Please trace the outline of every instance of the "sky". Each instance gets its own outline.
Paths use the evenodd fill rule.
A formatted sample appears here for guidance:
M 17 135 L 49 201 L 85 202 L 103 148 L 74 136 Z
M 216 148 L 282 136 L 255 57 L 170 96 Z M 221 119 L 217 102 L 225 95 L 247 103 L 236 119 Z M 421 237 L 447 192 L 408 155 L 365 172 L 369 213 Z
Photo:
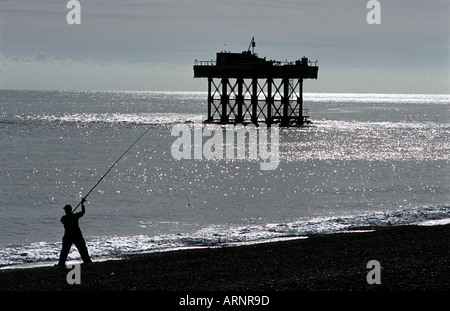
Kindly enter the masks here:
M 312 60 L 318 60 L 319 71 L 318 80 L 305 80 L 303 92 L 338 93 L 423 93 L 450 94 L 450 2 L 446 0 L 380 0 L 380 24 L 368 24 L 367 15 L 372 13 L 373 7 L 367 8 L 368 0 L 185 0 L 80 0 L 80 24 L 68 24 L 66 17 L 73 7 L 67 8 L 67 0 L 0 0 L 0 89 L 89 90 L 172 91 L 206 91 L 206 80 L 193 78 L 193 60 L 212 60 L 219 51 L 241 52 L 247 49 L 253 36 L 256 42 L 255 52 L 261 57 L 278 60 L 296 60 L 305 56 Z

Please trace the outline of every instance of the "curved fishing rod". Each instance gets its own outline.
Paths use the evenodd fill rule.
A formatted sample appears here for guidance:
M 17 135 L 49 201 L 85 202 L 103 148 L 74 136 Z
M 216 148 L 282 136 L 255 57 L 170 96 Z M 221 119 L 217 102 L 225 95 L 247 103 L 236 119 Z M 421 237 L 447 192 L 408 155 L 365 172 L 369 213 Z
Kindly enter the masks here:
M 122 158 L 143 136 L 149 131 L 150 127 L 149 127 L 142 135 L 138 137 L 128 149 L 117 159 L 114 163 L 106 172 L 97 182 L 83 198 L 86 199 L 89 195 L 98 185 L 104 178 L 112 169 Z M 80 206 L 82 202 L 81 202 L 73 209 L 72 213 Z

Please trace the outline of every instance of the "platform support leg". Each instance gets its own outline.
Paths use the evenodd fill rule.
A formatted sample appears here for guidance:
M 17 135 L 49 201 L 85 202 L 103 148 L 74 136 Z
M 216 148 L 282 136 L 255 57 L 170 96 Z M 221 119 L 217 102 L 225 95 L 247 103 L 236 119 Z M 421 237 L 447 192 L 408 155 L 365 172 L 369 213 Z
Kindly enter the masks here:
M 227 89 L 228 83 L 228 79 L 223 77 L 221 81 L 222 85 L 221 104 L 221 111 L 222 109 L 221 118 L 221 123 L 224 124 L 228 123 L 229 119 L 227 112 L 227 108 L 229 101 L 229 95 Z
M 273 121 L 272 116 L 273 97 L 272 96 L 272 86 L 273 82 L 272 78 L 268 78 L 267 81 L 267 89 L 266 102 L 267 110 L 266 123 L 268 127 L 271 127 Z

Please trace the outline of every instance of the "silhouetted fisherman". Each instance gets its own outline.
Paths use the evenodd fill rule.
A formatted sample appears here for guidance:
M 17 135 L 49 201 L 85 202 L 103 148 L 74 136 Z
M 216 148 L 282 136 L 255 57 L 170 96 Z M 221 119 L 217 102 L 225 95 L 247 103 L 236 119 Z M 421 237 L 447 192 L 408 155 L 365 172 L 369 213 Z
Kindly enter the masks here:
M 81 212 L 76 213 L 72 213 L 72 208 L 70 205 L 66 205 L 64 208 L 66 215 L 62 216 L 61 221 L 64 225 L 65 231 L 63 238 L 61 254 L 57 266 L 64 266 L 72 244 L 75 244 L 79 252 L 84 263 L 88 264 L 92 262 L 89 255 L 87 247 L 78 223 L 79 219 L 85 214 L 85 205 L 84 207 L 85 198 L 82 198 L 81 205 Z

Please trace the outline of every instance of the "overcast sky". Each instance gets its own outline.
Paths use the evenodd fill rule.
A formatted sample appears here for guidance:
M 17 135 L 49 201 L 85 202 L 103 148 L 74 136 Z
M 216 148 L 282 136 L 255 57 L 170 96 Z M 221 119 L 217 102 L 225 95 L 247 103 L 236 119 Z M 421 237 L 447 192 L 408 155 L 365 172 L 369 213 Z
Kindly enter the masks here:
M 69 25 L 66 20 L 67 0 L 0 0 L 0 89 L 136 90 L 206 91 L 206 80 L 194 79 L 192 66 L 195 59 L 213 60 L 217 51 L 240 52 L 247 49 L 253 35 L 256 41 L 255 51 L 261 57 L 279 60 L 295 60 L 305 56 L 312 60 L 318 60 L 319 70 L 318 80 L 305 80 L 305 92 L 414 93 L 450 93 L 450 36 L 450 5 L 448 0 L 381 0 L 381 25 L 369 25 L 365 19 L 369 11 L 366 0 L 185 0 L 181 1 L 165 0 L 81 0 L 81 25 Z

